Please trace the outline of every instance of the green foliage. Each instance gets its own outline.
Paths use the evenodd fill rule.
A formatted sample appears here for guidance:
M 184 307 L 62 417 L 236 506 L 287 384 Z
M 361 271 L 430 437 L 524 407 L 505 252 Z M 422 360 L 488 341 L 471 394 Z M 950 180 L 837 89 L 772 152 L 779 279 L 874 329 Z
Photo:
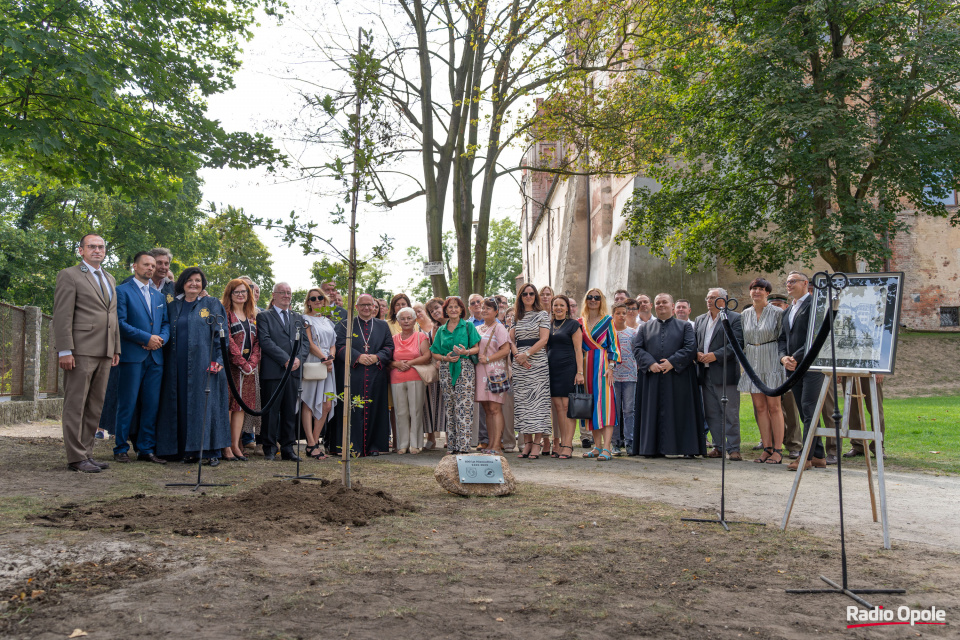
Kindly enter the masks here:
M 228 282 L 240 275 L 248 276 L 261 287 L 261 295 L 265 305 L 273 286 L 272 258 L 269 251 L 256 234 L 252 225 L 241 210 L 229 205 L 219 213 L 213 208 L 214 216 L 205 222 L 201 231 L 206 250 L 202 266 L 208 278 L 208 292 L 219 297 Z
M 909 205 L 924 214 L 944 217 L 949 213 L 939 201 L 960 185 L 960 91 L 960 34 L 955 3 L 933 0 L 910 3 L 877 3 L 870 0 L 829 0 L 817 3 L 755 1 L 740 3 L 678 0 L 648 26 L 657 38 L 640 43 L 657 72 L 634 74 L 617 83 L 562 100 L 551 117 L 578 124 L 581 145 L 612 168 L 626 158 L 660 185 L 639 190 L 628 209 L 629 221 L 619 239 L 647 246 L 660 257 L 684 257 L 692 270 L 710 265 L 719 256 L 740 270 L 778 270 L 789 260 L 809 261 L 819 253 L 835 270 L 855 271 L 858 258 L 877 268 L 890 253 L 885 241 L 906 229 L 902 214 Z
M 137 252 L 163 246 L 172 250 L 174 261 L 172 267 L 175 274 L 187 266 L 200 265 L 210 278 L 210 293 L 219 294 L 228 279 L 237 275 L 249 275 L 268 292 L 272 286 L 272 263 L 270 255 L 239 211 L 231 207 L 210 219 L 199 207 L 201 182 L 193 173 L 181 177 L 183 189 L 168 198 L 146 198 L 128 201 L 106 195 L 87 186 L 69 188 L 39 184 L 31 179 L 0 181 L 0 299 L 19 305 L 34 305 L 51 312 L 56 272 L 79 262 L 76 247 L 80 238 L 88 232 L 99 233 L 107 243 L 107 255 L 104 266 L 120 283 L 130 275 L 129 265 Z
M 120 192 L 132 198 L 146 194 L 169 195 L 179 190 L 179 177 L 200 167 L 250 167 L 278 162 L 281 158 L 269 139 L 260 134 L 230 133 L 206 116 L 207 97 L 234 88 L 232 77 L 239 67 L 240 42 L 248 38 L 258 8 L 274 15 L 284 5 L 277 0 L 233 0 L 230 4 L 213 0 L 177 0 L 158 2 L 139 2 L 64 0 L 0 0 L 0 157 L 22 172 L 39 179 L 53 178 L 67 185 L 96 185 L 105 192 Z
M 491 221 L 486 272 L 486 285 L 483 293 L 488 296 L 500 293 L 512 294 L 516 287 L 515 280 L 522 270 L 521 238 L 519 226 L 508 218 L 500 218 Z M 459 279 L 455 261 L 456 254 L 454 233 L 448 230 L 443 237 L 443 253 L 447 280 L 451 290 L 458 291 Z M 414 300 L 426 301 L 434 295 L 429 277 L 408 279 L 407 290 Z M 426 259 L 419 247 L 408 247 L 406 263 L 413 272 L 420 272 Z

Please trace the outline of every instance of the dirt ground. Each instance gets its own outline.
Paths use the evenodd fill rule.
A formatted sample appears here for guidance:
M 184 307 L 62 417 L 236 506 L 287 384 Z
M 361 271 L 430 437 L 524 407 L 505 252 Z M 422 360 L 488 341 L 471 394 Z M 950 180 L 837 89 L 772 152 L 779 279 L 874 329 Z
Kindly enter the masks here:
M 441 491 L 431 476 L 439 454 L 361 460 L 353 465 L 360 488 L 348 493 L 335 482 L 341 469 L 336 462 L 310 463 L 305 469 L 330 482 L 278 482 L 272 474 L 293 472 L 293 464 L 256 460 L 204 470 L 205 479 L 232 485 L 206 488 L 201 494 L 162 487 L 165 482 L 195 479 L 196 467 L 133 463 L 90 477 L 65 470 L 60 442 L 52 438 L 2 438 L 0 451 L 0 636 L 16 638 L 67 638 L 78 628 L 93 638 L 149 637 L 244 638 L 398 637 L 661 638 L 957 637 L 959 581 L 957 544 L 924 520 L 927 542 L 906 540 L 906 496 L 923 488 L 917 485 L 891 501 L 894 549 L 882 550 L 878 524 L 851 506 L 848 531 L 850 580 L 853 587 L 902 587 L 908 594 L 865 596 L 877 605 L 944 608 L 953 626 L 903 629 L 846 629 L 845 607 L 853 602 L 837 595 L 789 595 L 783 589 L 820 587 L 819 574 L 839 580 L 840 560 L 835 527 L 827 522 L 837 499 L 820 498 L 817 487 L 835 484 L 833 472 L 805 478 L 793 525 L 782 533 L 774 524 L 782 513 L 783 495 L 775 509 L 756 497 L 780 492 L 788 472 L 742 463 L 727 469 L 730 495 L 752 487 L 755 499 L 737 499 L 733 516 L 767 522 L 767 527 L 739 525 L 727 534 L 720 526 L 681 522 L 679 517 L 706 513 L 683 507 L 678 495 L 709 509 L 718 485 L 710 461 L 617 460 L 602 468 L 594 461 L 510 460 L 519 481 L 518 493 L 504 498 L 464 499 Z M 955 486 L 926 486 L 926 493 L 957 495 Z M 956 505 L 926 519 L 956 520 Z M 818 522 L 806 511 L 816 512 L 818 503 L 826 521 Z

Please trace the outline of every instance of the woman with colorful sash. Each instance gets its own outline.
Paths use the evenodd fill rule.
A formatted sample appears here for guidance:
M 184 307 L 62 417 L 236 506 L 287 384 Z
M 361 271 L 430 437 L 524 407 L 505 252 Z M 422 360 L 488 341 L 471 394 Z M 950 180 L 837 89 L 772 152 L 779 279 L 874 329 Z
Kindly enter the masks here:
M 583 315 L 580 319 L 583 333 L 582 348 L 585 360 L 586 391 L 592 394 L 594 402 L 593 415 L 591 419 L 578 421 L 581 432 L 588 430 L 593 431 L 595 447 L 589 452 L 584 454 L 584 458 L 596 458 L 603 461 L 611 461 L 616 417 L 612 371 L 612 365 L 621 361 L 619 345 L 611 317 L 608 313 L 605 297 L 599 289 L 594 288 L 587 291 L 582 305 Z

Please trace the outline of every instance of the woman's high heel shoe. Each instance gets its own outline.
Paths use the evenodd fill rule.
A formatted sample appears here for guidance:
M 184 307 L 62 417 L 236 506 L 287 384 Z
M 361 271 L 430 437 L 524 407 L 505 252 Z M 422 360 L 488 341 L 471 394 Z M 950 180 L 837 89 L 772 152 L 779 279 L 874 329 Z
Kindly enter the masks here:
M 764 447 L 763 449 L 764 453 L 758 458 L 753 461 L 756 463 L 766 463 L 773 454 L 775 450 L 771 447 Z

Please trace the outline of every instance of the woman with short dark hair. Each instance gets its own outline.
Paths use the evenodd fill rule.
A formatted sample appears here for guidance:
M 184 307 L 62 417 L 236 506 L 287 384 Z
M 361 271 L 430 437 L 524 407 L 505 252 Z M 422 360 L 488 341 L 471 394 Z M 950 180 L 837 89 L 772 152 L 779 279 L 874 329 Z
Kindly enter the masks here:
M 168 306 L 171 332 L 169 341 L 164 346 L 163 390 L 157 423 L 157 455 L 192 463 L 203 457 L 213 467 L 220 463 L 221 450 L 231 446 L 229 416 L 223 358 L 219 342 L 213 331 L 218 322 L 226 322 L 226 312 L 219 300 L 211 296 L 199 297 L 207 285 L 206 276 L 199 267 L 190 267 L 182 272 L 175 285 L 175 298 Z M 209 379 L 210 395 L 204 393 Z
M 779 387 L 785 380 L 784 367 L 780 364 L 777 343 L 780 334 L 784 312 L 767 301 L 767 296 L 772 290 L 771 284 L 763 278 L 756 278 L 750 283 L 749 290 L 753 308 L 743 310 L 741 318 L 744 340 L 744 352 L 753 369 L 768 387 Z M 749 377 L 744 374 L 738 385 L 738 392 L 750 392 L 765 452 L 755 462 L 777 464 L 782 462 L 782 448 L 784 433 L 784 423 L 780 397 L 768 397 L 757 388 Z
M 459 297 L 450 297 L 442 304 L 446 322 L 438 327 L 435 338 L 430 349 L 434 360 L 440 363 L 439 376 L 446 412 L 447 447 L 450 454 L 469 453 L 472 430 L 475 398 L 475 360 L 480 340 L 479 334 L 472 323 L 464 320 L 467 314 L 467 307 Z
M 480 338 L 477 367 L 476 400 L 482 405 L 486 419 L 487 432 L 489 437 L 489 448 L 484 453 L 502 455 L 501 445 L 504 423 L 502 408 L 507 393 L 491 387 L 491 376 L 501 377 L 508 372 L 507 360 L 512 349 L 507 329 L 498 321 L 499 303 L 493 298 L 487 298 L 483 302 L 481 315 L 484 323 L 477 327 Z
M 401 331 L 399 323 L 397 319 L 397 314 L 401 308 L 412 307 L 409 297 L 404 293 L 398 293 L 392 297 L 389 304 L 389 308 L 386 319 L 392 335 L 395 335 Z

